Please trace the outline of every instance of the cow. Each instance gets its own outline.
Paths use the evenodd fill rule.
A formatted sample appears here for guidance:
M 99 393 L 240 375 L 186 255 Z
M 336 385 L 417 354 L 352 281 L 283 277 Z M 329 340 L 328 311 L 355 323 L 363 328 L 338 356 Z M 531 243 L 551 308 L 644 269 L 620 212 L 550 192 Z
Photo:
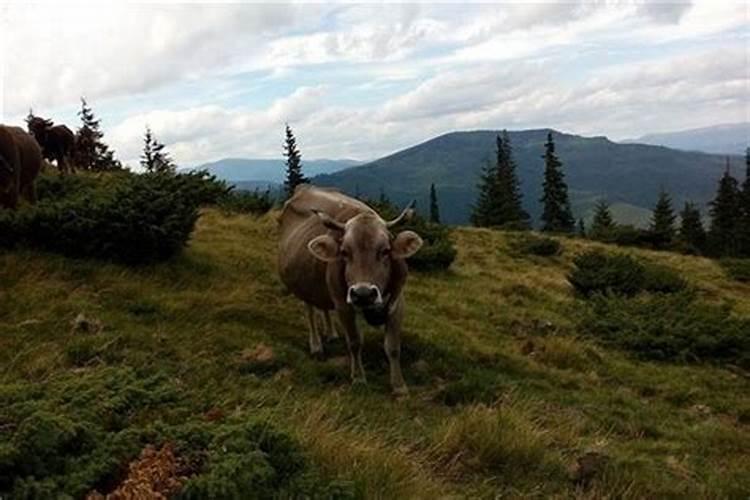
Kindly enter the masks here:
M 21 128 L 8 126 L 0 125 L 0 207 L 15 209 L 21 196 L 32 205 L 36 202 L 36 194 L 34 182 L 42 167 L 42 155 L 41 150 L 35 139 Z
M 34 137 L 42 148 L 43 155 L 45 159 L 56 161 L 60 174 L 64 174 L 69 172 L 73 172 L 73 165 L 71 161 L 75 148 L 76 140 L 75 134 L 65 125 L 56 125 L 50 120 L 35 116 L 31 116 L 27 121 L 28 130 Z
M 366 378 L 361 358 L 362 336 L 356 325 L 356 316 L 359 312 L 371 326 L 385 326 L 384 349 L 390 365 L 390 381 L 394 393 L 399 396 L 409 394 L 400 367 L 401 324 L 404 312 L 403 291 L 408 272 L 405 260 L 419 250 L 424 242 L 414 231 L 403 231 L 394 236 L 390 230 L 413 215 L 412 206 L 407 207 L 396 219 L 386 222 L 368 205 L 334 190 L 303 184 L 296 189 L 292 197 L 285 203 L 280 216 L 279 273 L 282 281 L 288 290 L 308 306 L 309 317 L 313 318 L 314 310 L 335 311 L 347 342 L 352 382 L 364 382 Z M 312 353 L 322 348 L 319 338 L 313 338 L 315 322 L 311 320 L 310 343 Z

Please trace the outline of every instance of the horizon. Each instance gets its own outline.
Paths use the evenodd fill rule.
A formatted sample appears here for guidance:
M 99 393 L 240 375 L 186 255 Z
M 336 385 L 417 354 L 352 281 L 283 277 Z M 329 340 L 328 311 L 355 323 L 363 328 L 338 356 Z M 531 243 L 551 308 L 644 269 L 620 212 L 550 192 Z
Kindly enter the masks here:
M 747 121 L 747 8 L 742 3 L 709 1 L 602 5 L 582 2 L 542 3 L 411 4 L 390 6 L 339 4 L 151 4 L 91 3 L 71 5 L 9 3 L 0 8 L 0 95 L 0 120 L 18 125 L 29 110 L 76 127 L 80 96 L 85 96 L 102 122 L 106 138 L 123 162 L 137 168 L 144 128 L 149 125 L 182 167 L 192 167 L 221 158 L 275 158 L 280 156 L 284 122 L 291 123 L 305 158 L 373 160 L 452 131 L 549 128 L 582 136 L 605 136 L 612 141 Z M 29 50 L 10 51 L 18 44 Z

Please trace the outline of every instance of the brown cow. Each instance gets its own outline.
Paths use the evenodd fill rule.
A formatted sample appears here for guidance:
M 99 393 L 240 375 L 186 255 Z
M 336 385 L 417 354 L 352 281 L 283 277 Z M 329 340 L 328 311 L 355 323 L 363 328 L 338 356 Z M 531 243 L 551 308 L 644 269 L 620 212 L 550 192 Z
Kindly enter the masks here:
M 32 204 L 36 202 L 36 194 L 34 182 L 42 167 L 42 157 L 41 150 L 35 139 L 21 128 L 0 125 L 0 205 L 9 208 L 16 208 L 20 196 Z
M 404 307 L 403 290 L 408 272 L 405 259 L 417 252 L 422 245 L 422 239 L 413 231 L 403 231 L 395 236 L 388 230 L 412 215 L 409 207 L 396 219 L 387 223 L 370 206 L 336 191 L 302 184 L 285 204 L 280 219 L 279 271 L 282 280 L 289 290 L 310 308 L 315 308 L 325 311 L 335 310 L 345 335 L 349 352 L 352 381 L 365 381 L 365 375 L 361 360 L 362 338 L 355 321 L 356 312 L 361 312 L 367 322 L 375 327 L 385 325 L 385 351 L 390 363 L 390 379 L 394 392 L 399 395 L 408 393 L 400 368 L 400 336 Z M 320 344 L 319 339 L 313 339 L 311 330 L 311 351 Z
M 56 125 L 50 120 L 35 116 L 31 116 L 27 121 L 28 130 L 34 137 L 42 148 L 44 158 L 56 161 L 60 173 L 63 174 L 73 171 L 73 166 L 71 161 L 74 151 L 76 139 L 74 134 L 66 125 Z

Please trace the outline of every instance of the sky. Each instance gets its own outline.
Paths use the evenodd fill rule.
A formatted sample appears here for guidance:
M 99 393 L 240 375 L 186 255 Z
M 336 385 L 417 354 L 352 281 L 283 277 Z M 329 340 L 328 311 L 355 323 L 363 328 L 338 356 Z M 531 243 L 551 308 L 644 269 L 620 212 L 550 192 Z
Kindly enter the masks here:
M 37 2 L 0 0 L 0 122 L 21 125 L 28 109 L 77 129 L 81 95 L 85 97 L 101 120 L 106 139 L 123 162 L 136 167 L 146 125 L 152 129 L 180 166 L 193 166 L 227 157 L 280 158 L 285 122 L 293 128 L 304 158 L 374 159 L 453 130 L 551 128 L 584 135 L 605 135 L 614 140 L 724 123 L 750 121 L 750 2 L 733 0 L 677 1 L 594 1 L 471 3 L 213 3 Z

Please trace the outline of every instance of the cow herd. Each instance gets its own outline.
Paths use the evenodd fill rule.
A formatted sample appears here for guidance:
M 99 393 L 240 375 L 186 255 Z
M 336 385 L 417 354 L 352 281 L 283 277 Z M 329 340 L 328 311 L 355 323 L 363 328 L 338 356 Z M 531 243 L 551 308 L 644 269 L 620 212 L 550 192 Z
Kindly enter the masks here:
M 42 169 L 44 159 L 56 161 L 61 173 L 72 171 L 71 157 L 75 146 L 75 136 L 69 128 L 63 125 L 54 125 L 52 121 L 37 117 L 31 117 L 28 121 L 28 132 L 19 127 L 0 124 L 0 208 L 15 209 L 21 199 L 31 204 L 36 203 L 35 179 Z

